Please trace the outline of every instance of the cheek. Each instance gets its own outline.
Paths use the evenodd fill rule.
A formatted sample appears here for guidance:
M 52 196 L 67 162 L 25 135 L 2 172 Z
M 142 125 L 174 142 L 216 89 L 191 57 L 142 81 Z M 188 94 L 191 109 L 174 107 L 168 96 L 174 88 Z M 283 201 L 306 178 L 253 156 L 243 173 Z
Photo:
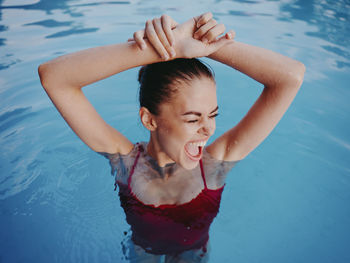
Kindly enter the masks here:
M 185 123 L 183 122 L 176 122 L 178 123 L 174 123 L 171 125 L 164 125 L 161 130 L 159 134 L 162 137 L 160 138 L 164 144 L 169 144 L 173 149 L 176 148 L 181 147 L 191 139 L 193 138 L 193 135 L 197 133 L 198 127 L 194 124 L 195 125 Z
M 185 140 L 193 139 L 193 137 L 198 131 L 200 127 L 199 127 L 197 123 L 185 123 L 183 122 L 182 124 L 178 125 L 179 132 L 181 133 L 181 137 Z
M 181 137 L 181 130 L 180 126 L 176 123 L 175 122 L 171 122 L 165 121 L 166 122 L 162 122 L 159 128 L 159 133 L 160 138 L 164 143 L 169 142 L 169 143 L 174 140 L 176 140 L 180 135 Z

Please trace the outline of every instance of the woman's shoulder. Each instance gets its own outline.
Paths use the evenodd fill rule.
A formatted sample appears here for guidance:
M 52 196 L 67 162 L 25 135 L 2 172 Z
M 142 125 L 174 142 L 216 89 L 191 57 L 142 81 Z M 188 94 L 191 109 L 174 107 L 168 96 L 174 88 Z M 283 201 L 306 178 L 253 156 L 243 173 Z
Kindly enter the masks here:
M 96 152 L 99 154 L 110 160 L 117 160 L 121 158 L 124 159 L 131 158 L 135 157 L 140 147 L 140 145 L 142 149 L 144 146 L 144 142 L 140 142 L 142 143 L 137 143 L 133 144 L 133 146 L 129 152 L 125 154 L 119 153 L 114 153 L 100 152 Z
M 204 168 L 211 173 L 224 174 L 225 174 L 235 166 L 239 161 L 229 161 L 221 160 L 217 159 L 214 157 L 208 152 L 206 146 L 203 150 L 203 158 L 202 156 L 203 164 Z
M 207 163 L 214 164 L 223 164 L 230 165 L 228 164 L 234 165 L 240 161 L 230 161 L 220 160 L 214 157 L 207 149 L 207 147 L 206 146 L 203 150 L 203 160 L 207 162 Z
M 203 155 L 202 159 L 204 172 L 207 183 L 209 189 L 217 189 L 224 186 L 226 181 L 226 176 L 230 171 L 237 163 L 239 161 L 229 161 L 221 160 L 217 159 L 210 154 L 205 147 L 203 150 Z
M 97 153 L 103 156 L 107 159 L 109 160 L 110 165 L 112 169 L 112 174 L 114 175 L 116 171 L 127 171 L 132 165 L 133 164 L 138 153 L 144 147 L 145 143 L 141 142 L 142 143 L 137 143 L 133 144 L 133 146 L 130 152 L 126 154 L 117 153 L 113 153 L 99 152 Z

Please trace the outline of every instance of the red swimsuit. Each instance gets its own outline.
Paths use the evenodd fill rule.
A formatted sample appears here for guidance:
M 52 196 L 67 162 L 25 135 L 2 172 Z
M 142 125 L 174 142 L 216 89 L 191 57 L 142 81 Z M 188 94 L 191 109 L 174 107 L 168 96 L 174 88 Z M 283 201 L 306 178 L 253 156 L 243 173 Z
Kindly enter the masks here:
M 202 161 L 200 160 L 201 173 L 204 184 L 204 188 L 197 197 L 186 203 L 179 205 L 172 204 L 156 206 L 143 204 L 132 192 L 130 186 L 131 178 L 137 165 L 138 160 L 141 151 L 143 151 L 142 145 L 139 146 L 138 152 L 131 170 L 127 185 L 118 182 L 121 205 L 125 212 L 127 221 L 130 225 L 132 230 L 132 239 L 135 244 L 144 248 L 147 252 L 155 254 L 169 254 L 180 253 L 186 250 L 203 248 L 204 250 L 209 237 L 209 227 L 219 210 L 221 197 L 224 187 L 214 190 L 208 189 L 206 183 Z

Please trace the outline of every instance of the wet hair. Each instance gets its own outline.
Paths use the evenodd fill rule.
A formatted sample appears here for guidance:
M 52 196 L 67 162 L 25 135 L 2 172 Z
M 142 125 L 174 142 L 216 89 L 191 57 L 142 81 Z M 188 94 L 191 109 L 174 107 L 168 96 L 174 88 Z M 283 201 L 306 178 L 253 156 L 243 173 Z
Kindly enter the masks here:
M 159 115 L 159 105 L 165 102 L 169 102 L 171 99 L 173 94 L 178 90 L 179 84 L 189 84 L 194 78 L 207 77 L 214 81 L 214 74 L 212 70 L 202 62 L 199 60 L 194 58 L 190 59 L 185 59 L 181 58 L 179 59 L 151 64 L 141 67 L 138 78 L 140 84 L 139 93 L 139 97 L 140 107 L 146 107 L 152 114 Z

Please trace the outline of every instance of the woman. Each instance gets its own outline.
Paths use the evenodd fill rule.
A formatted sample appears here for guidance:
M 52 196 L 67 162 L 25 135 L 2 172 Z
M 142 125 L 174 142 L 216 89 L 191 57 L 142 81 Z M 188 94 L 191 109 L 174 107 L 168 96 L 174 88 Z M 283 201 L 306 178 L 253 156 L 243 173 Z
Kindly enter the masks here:
M 268 50 L 233 41 L 234 31 L 224 34 L 225 27 L 214 20 L 211 13 L 206 13 L 179 25 L 165 14 L 159 19 L 147 20 L 145 30 L 137 31 L 129 42 L 90 49 L 63 56 L 41 65 L 38 69 L 42 84 L 53 103 L 76 134 L 93 150 L 101 153 L 109 159 L 113 170 L 117 170 L 116 183 L 119 187 L 120 200 L 132 230 L 129 252 L 131 262 L 156 262 L 165 257 L 166 262 L 204 262 L 208 260 L 207 248 L 209 227 L 218 211 L 226 173 L 238 161 L 244 158 L 266 138 L 286 111 L 301 86 L 305 69 L 301 63 Z M 143 66 L 139 72 L 140 91 L 140 118 L 142 123 L 150 132 L 150 142 L 134 144 L 118 131 L 104 122 L 83 94 L 82 87 L 134 67 Z M 204 147 L 215 129 L 215 118 L 218 112 L 215 83 L 212 72 L 196 58 L 205 56 L 225 64 L 247 75 L 265 86 L 260 96 L 242 120 L 208 146 Z

